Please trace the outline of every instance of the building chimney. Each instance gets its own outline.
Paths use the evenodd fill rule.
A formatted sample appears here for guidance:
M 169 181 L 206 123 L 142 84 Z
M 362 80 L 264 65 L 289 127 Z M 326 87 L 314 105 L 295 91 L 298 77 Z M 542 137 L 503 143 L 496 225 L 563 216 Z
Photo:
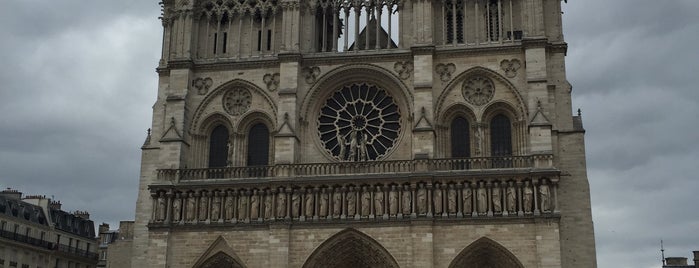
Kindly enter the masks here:
M 60 201 L 55 201 L 51 200 L 49 203 L 49 208 L 55 210 L 61 210 L 61 207 L 62 205 Z
M 693 251 L 693 252 L 694 260 L 693 258 L 695 268 L 699 268 L 699 251 Z
M 683 257 L 667 257 L 666 260 L 666 265 L 669 266 L 687 266 L 687 258 Z
M 78 217 L 83 219 L 88 220 L 90 219 L 90 214 L 86 211 L 76 211 L 72 214 Z
M 22 196 L 22 193 L 17 190 L 14 190 L 10 188 L 7 188 L 7 189 L 0 192 L 0 196 L 3 196 L 9 199 L 17 200 L 21 200 Z
M 105 223 L 101 223 L 103 224 L 100 224 L 98 229 L 100 234 L 103 233 L 104 233 L 108 232 L 110 228 L 109 224 Z

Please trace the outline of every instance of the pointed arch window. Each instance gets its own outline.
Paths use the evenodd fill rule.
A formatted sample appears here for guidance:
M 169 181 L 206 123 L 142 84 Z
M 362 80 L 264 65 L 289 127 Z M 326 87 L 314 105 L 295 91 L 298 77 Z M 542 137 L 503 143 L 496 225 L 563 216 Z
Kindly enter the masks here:
M 463 117 L 460 116 L 453 119 L 451 123 L 451 156 L 455 158 L 463 158 L 470 157 L 470 141 L 469 122 Z
M 491 154 L 493 156 L 511 156 L 512 154 L 511 122 L 509 118 L 502 114 L 498 114 L 491 120 L 490 125 Z
M 219 125 L 213 129 L 210 136 L 209 145 L 209 167 L 213 168 L 216 167 L 223 167 L 227 166 L 228 162 L 228 154 L 229 132 L 227 128 L 223 125 Z
M 261 123 L 257 123 L 251 127 L 248 134 L 247 152 L 247 166 L 264 166 L 269 164 L 269 129 L 265 124 Z

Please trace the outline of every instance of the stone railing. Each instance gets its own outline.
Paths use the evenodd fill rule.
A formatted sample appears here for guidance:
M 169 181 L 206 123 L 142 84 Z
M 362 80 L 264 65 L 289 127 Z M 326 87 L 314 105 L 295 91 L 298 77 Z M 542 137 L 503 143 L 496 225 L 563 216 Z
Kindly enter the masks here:
M 551 216 L 558 214 L 558 189 L 559 172 L 555 170 L 541 171 L 525 171 L 490 176 L 454 174 L 442 176 L 386 176 L 379 178 L 329 179 L 322 180 L 293 178 L 255 182 L 238 182 L 207 184 L 163 184 L 150 186 L 153 210 L 151 227 L 178 225 L 203 224 L 242 224 L 278 222 L 391 221 L 416 218 L 439 219 L 514 218 Z
M 217 179 L 263 178 L 272 177 L 300 177 L 323 176 L 335 176 L 359 174 L 390 174 L 468 170 L 516 169 L 529 168 L 553 168 L 553 155 L 543 155 L 495 157 L 408 160 L 386 161 L 346 162 L 299 164 L 284 164 L 271 166 L 237 167 L 193 169 L 159 169 L 157 176 L 159 181 L 183 181 Z

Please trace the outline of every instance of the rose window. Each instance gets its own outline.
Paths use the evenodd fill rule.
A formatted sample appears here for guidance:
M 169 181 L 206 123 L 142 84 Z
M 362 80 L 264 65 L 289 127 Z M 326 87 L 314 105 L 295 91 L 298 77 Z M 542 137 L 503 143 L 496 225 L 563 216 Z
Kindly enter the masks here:
M 483 105 L 489 102 L 493 98 L 495 89 L 493 82 L 487 78 L 478 76 L 464 82 L 462 91 L 463 95 L 467 102 L 476 105 Z
M 223 104 L 225 109 L 229 114 L 234 115 L 240 115 L 247 111 L 251 104 L 251 94 L 248 89 L 240 88 L 237 88 L 227 91 L 223 97 Z
M 335 92 L 326 100 L 325 104 L 320 110 L 318 121 L 318 128 L 320 139 L 324 147 L 335 159 L 343 161 L 361 161 L 376 160 L 385 156 L 396 144 L 400 129 L 400 114 L 399 109 L 393 98 L 389 93 L 375 85 L 364 83 L 354 83 L 343 87 Z

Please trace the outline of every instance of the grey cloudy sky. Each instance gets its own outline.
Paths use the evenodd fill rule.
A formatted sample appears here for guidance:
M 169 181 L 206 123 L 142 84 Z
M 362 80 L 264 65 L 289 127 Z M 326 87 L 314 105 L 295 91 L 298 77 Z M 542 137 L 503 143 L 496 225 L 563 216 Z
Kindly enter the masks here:
M 89 210 L 97 223 L 108 222 L 115 228 L 119 220 L 133 219 L 138 181 L 141 145 L 150 124 L 151 107 L 155 100 L 157 76 L 154 70 L 160 54 L 161 31 L 157 1 L 131 0 L 109 1 L 61 0 L 2 0 L 0 4 L 0 162 L 0 187 L 11 187 L 29 194 L 46 194 L 62 201 L 66 210 Z M 659 241 L 664 238 L 667 255 L 686 256 L 693 250 L 699 250 L 699 194 L 699 88 L 696 82 L 699 77 L 699 0 L 570 0 L 564 7 L 565 36 L 570 46 L 567 61 L 568 78 L 573 85 L 574 108 L 582 107 L 585 126 L 588 164 L 599 267 L 660 267 Z

